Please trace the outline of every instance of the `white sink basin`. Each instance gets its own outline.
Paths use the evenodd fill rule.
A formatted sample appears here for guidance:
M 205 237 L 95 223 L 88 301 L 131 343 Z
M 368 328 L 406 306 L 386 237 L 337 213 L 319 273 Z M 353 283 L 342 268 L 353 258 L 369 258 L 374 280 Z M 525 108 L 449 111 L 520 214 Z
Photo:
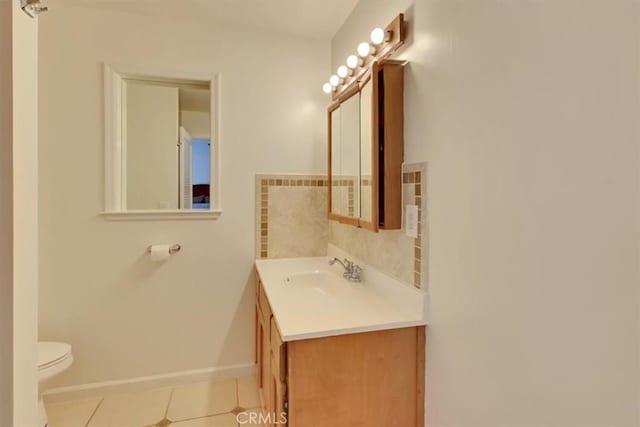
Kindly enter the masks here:
M 294 292 L 298 291 L 301 292 L 311 293 L 316 296 L 322 296 L 329 297 L 348 294 L 353 292 L 353 285 L 345 279 L 329 271 L 317 270 L 312 270 L 293 273 L 286 276 L 284 280 L 285 287 L 289 288 Z

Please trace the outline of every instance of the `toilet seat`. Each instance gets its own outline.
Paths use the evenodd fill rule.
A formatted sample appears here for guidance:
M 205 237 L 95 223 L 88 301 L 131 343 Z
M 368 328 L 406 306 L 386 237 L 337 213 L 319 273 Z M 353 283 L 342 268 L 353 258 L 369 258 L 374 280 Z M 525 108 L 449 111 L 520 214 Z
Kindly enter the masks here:
M 63 363 L 68 359 L 72 357 L 70 345 L 66 343 L 54 342 L 38 342 L 38 370 L 42 371 L 52 367 Z

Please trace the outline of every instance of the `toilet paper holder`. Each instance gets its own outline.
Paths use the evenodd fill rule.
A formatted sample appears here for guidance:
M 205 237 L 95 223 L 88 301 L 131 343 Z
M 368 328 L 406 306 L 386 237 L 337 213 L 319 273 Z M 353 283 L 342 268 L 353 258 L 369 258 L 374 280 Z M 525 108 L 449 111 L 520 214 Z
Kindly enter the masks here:
M 169 249 L 169 253 L 172 254 L 173 254 L 180 251 L 181 249 L 181 245 L 179 244 L 173 244 Z M 146 251 L 147 253 L 151 253 L 151 251 L 152 245 L 148 246 Z

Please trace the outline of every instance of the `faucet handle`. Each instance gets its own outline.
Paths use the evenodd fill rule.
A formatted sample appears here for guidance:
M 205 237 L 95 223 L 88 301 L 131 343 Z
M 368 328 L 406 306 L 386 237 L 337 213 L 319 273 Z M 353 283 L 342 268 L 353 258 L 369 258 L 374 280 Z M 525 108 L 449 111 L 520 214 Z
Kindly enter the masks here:
M 360 282 L 361 278 L 362 268 L 354 263 L 352 263 L 352 265 L 351 272 L 349 276 L 349 280 L 355 282 Z

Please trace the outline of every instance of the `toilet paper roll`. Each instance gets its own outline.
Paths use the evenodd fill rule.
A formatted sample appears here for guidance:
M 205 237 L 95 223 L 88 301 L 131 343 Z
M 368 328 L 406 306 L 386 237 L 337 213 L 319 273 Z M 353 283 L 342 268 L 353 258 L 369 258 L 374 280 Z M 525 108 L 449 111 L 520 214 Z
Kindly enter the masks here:
M 152 245 L 150 251 L 151 260 L 155 262 L 159 262 L 167 260 L 171 256 L 170 249 L 171 245 L 165 244 L 161 245 Z

